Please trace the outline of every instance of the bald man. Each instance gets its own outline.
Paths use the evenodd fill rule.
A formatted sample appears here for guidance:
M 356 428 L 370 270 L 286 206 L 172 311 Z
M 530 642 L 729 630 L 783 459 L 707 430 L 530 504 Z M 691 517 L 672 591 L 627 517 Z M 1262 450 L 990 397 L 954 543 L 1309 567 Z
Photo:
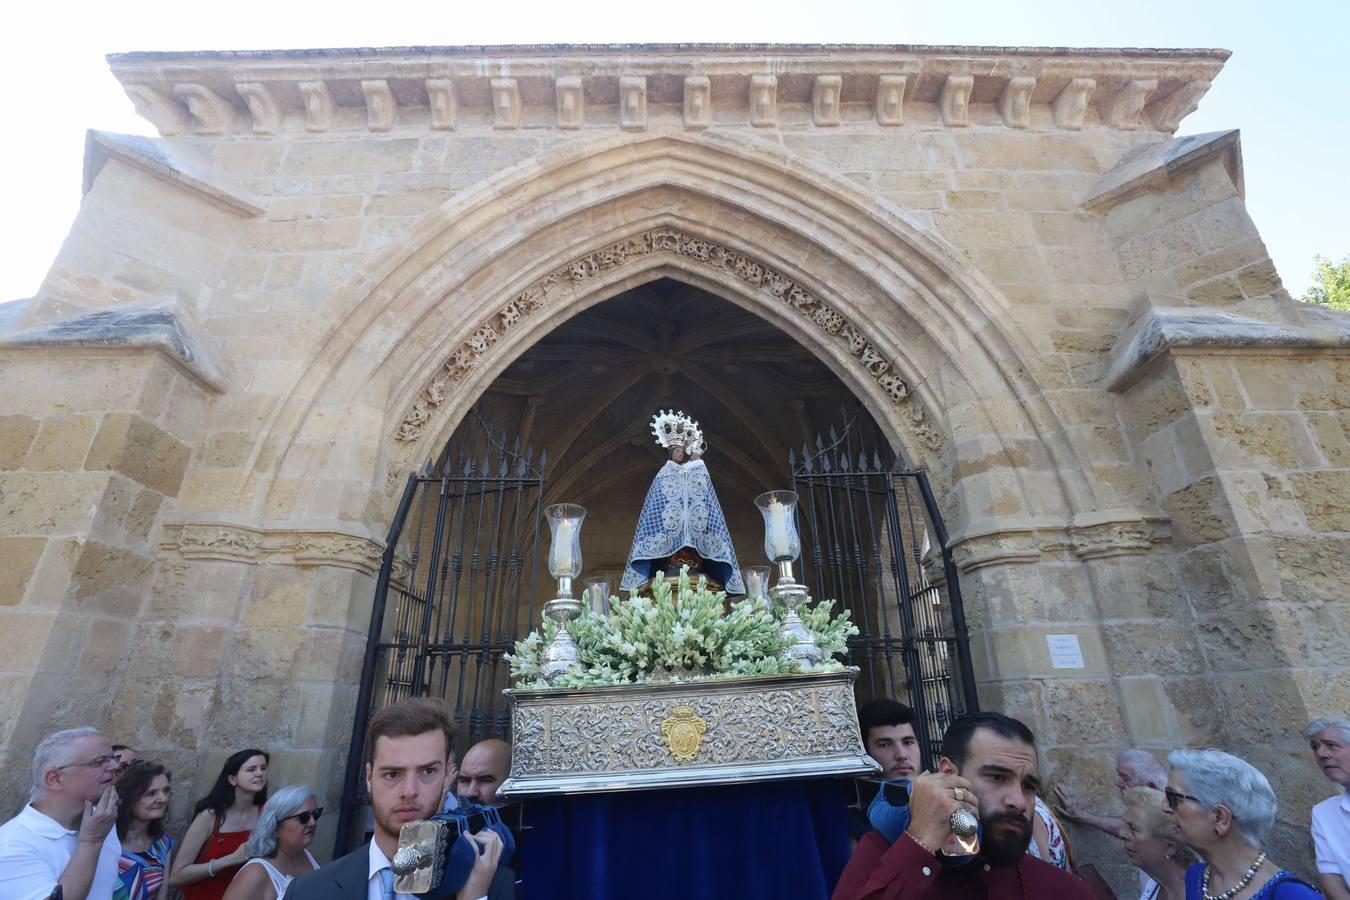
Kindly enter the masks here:
M 506 801 L 497 797 L 497 789 L 509 777 L 511 750 L 509 743 L 495 739 L 488 739 L 473 745 L 465 755 L 460 765 L 457 780 L 457 794 L 462 801 L 498 808 L 505 805 Z

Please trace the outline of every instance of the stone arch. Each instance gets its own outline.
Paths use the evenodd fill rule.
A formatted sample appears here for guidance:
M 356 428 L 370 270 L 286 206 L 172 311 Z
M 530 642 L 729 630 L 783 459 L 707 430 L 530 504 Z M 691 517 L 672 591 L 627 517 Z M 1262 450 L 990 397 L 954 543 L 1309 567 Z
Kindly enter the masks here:
M 391 480 L 435 454 L 473 401 L 511 361 L 564 319 L 647 280 L 668 276 L 704 288 L 775 323 L 822 359 L 852 388 L 904 454 L 948 484 L 963 479 L 962 455 L 977 454 L 1017 480 L 1023 476 L 1006 451 L 1013 443 L 1034 444 L 1055 491 L 1019 489 L 1015 512 L 1065 521 L 1095 507 L 1093 492 L 1054 413 L 1027 371 L 1031 345 L 1004 318 L 1007 302 L 940 239 L 909 221 L 902 212 L 849 181 L 757 138 L 711 132 L 703 134 L 616 135 L 576 141 L 503 171 L 424 217 L 407 238 L 371 263 L 333 303 L 342 313 L 316 359 L 270 424 L 242 498 L 265 520 L 286 516 L 285 505 L 272 501 L 274 472 L 301 471 L 334 418 L 361 409 L 367 428 L 379 422 L 382 462 Z

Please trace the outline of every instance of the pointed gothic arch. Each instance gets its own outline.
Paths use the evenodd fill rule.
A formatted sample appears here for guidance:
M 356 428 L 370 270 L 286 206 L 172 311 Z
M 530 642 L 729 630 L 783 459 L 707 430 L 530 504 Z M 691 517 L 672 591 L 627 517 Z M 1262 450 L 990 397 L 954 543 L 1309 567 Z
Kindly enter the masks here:
M 999 460 L 1014 443 L 1038 445 L 1055 490 L 1023 488 L 1016 506 L 1027 515 L 1068 519 L 1095 506 L 1093 492 L 1058 419 L 1027 371 L 1032 345 L 1001 317 L 1007 302 L 950 247 L 885 201 L 833 173 L 758 138 L 714 133 L 682 135 L 619 135 L 576 141 L 505 170 L 425 216 L 409 236 L 371 263 L 332 304 L 341 311 L 318 356 L 274 417 L 243 496 L 266 519 L 283 512 L 283 505 L 267 502 L 276 473 L 311 466 L 324 429 L 353 407 L 380 424 L 379 447 L 388 485 L 436 454 L 478 395 L 518 356 L 563 320 L 645 282 L 666 276 L 703 288 L 766 319 L 810 349 L 852 389 L 905 456 L 948 487 L 963 478 L 962 458 L 977 454 L 984 468 L 1003 466 L 1020 482 L 1019 467 Z M 1000 446 L 966 444 L 972 416 Z

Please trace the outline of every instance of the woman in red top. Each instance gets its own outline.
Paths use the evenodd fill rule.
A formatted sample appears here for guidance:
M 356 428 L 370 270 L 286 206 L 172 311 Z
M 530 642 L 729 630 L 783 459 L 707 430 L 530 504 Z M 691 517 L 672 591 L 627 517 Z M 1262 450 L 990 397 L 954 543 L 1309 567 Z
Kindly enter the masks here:
M 229 757 L 211 790 L 194 808 L 194 818 L 186 833 L 174 862 L 170 884 L 182 891 L 184 900 L 220 900 L 239 868 L 248 858 L 244 845 L 258 819 L 259 811 L 267 798 L 267 782 L 268 754 L 258 749 L 245 749 Z

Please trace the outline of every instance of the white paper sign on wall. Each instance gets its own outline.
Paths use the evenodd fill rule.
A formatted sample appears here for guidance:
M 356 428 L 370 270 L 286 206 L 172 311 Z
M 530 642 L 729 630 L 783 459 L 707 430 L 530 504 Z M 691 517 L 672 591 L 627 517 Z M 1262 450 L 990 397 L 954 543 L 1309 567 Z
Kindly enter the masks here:
M 1047 639 L 1052 667 L 1056 669 L 1079 669 L 1086 668 L 1078 636 L 1074 634 L 1049 634 Z

